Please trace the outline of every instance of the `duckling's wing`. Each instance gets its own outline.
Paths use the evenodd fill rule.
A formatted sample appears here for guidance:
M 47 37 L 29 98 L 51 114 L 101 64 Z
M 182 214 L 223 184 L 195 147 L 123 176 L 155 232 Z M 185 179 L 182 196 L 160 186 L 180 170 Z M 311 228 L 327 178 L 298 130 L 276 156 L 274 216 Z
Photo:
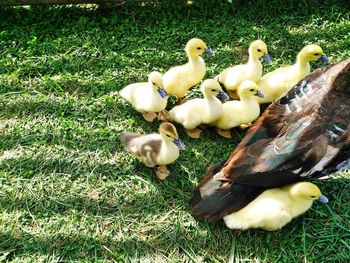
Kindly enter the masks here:
M 276 89 L 286 86 L 285 82 L 289 82 L 287 81 L 295 74 L 291 74 L 290 71 L 292 68 L 291 64 L 288 66 L 282 67 L 275 70 L 271 72 L 269 72 L 262 76 L 262 77 L 258 82 L 258 86 L 264 85 L 271 89 Z
M 188 72 L 186 69 L 186 65 L 180 65 L 182 66 L 177 66 L 172 68 L 167 72 L 163 75 L 163 81 L 164 87 L 169 94 L 177 96 L 184 96 L 188 89 L 191 88 L 194 84 L 191 80 L 192 76 Z
M 282 74 L 285 76 L 286 73 L 288 73 L 288 71 L 292 69 L 293 66 L 292 65 L 288 65 L 288 66 L 281 67 L 276 69 L 273 71 L 267 73 L 261 77 L 261 80 L 273 78 L 277 78 L 276 77 Z
M 242 72 L 244 71 L 245 65 L 240 64 L 226 69 L 219 75 L 218 75 L 216 79 L 220 84 L 225 86 L 225 88 L 230 89 L 231 89 L 239 85 L 242 81 Z
M 172 109 L 169 111 L 170 117 L 173 120 L 179 123 L 180 123 L 187 128 L 192 129 L 196 127 L 200 124 L 202 120 L 201 113 L 205 107 L 205 102 L 204 100 L 199 98 L 195 98 L 188 101 L 183 104 L 176 106 Z
M 157 165 L 157 157 L 160 151 L 162 141 L 161 140 L 158 134 L 139 135 L 132 133 L 123 133 L 120 138 L 121 138 L 121 142 L 127 150 L 140 159 L 145 165 L 149 167 L 153 167 Z
M 146 84 L 147 86 L 147 83 L 133 83 L 128 85 L 119 91 L 120 96 L 122 97 L 131 103 L 134 99 L 134 95 L 136 91 L 137 92 L 138 89 Z
M 244 138 L 234 151 L 228 160 L 216 174 L 208 174 L 195 190 L 192 205 L 193 214 L 212 220 L 219 219 L 227 214 L 241 209 L 263 191 L 268 188 L 281 186 L 295 182 L 323 167 L 335 157 L 345 144 L 350 144 L 350 127 L 349 123 L 350 107 L 348 102 L 350 95 L 350 59 L 340 63 L 323 68 L 315 72 L 297 85 L 285 96 L 269 107 L 250 129 Z

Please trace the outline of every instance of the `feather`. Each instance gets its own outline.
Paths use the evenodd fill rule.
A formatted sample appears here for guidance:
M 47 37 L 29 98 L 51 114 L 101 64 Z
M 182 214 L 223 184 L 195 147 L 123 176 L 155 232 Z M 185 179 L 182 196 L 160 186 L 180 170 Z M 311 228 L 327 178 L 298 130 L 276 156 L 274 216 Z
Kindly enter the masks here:
M 220 170 L 223 166 L 225 164 L 226 160 L 223 161 L 215 164 L 210 167 L 209 168 L 206 173 L 206 175 L 202 180 L 200 184 L 193 193 L 192 197 L 190 200 L 190 205 L 193 206 L 202 200 L 202 195 L 206 195 L 201 193 L 200 189 L 205 189 L 201 187 L 201 185 L 206 187 L 207 185 L 211 185 L 206 182 L 211 179 L 216 173 L 220 171 Z M 211 189 L 214 187 L 208 187 Z
M 223 166 L 217 173 L 207 175 L 195 190 L 196 195 L 205 189 L 204 193 L 210 193 L 200 197 L 196 196 L 191 204 L 193 214 L 211 220 L 219 219 L 228 214 L 242 208 L 255 198 L 266 188 L 278 187 L 299 181 L 305 177 L 311 177 L 330 163 L 350 140 L 350 104 L 348 103 L 350 95 L 350 59 L 342 62 L 319 69 L 298 83 L 283 97 L 278 101 L 272 104 L 254 124 Z
M 149 167 L 153 167 L 157 165 L 157 161 L 156 159 L 158 154 L 159 154 L 162 141 L 156 134 L 143 135 L 139 135 L 131 133 L 123 133 L 121 136 L 121 142 L 126 148 L 129 151 L 139 158 L 145 165 Z

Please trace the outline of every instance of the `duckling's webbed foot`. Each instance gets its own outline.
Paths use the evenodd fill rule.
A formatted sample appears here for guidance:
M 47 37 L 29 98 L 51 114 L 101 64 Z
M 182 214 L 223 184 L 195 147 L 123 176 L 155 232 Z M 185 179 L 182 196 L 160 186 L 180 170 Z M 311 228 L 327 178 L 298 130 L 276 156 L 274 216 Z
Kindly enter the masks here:
M 200 124 L 198 127 L 198 128 L 203 130 L 208 128 L 208 125 L 206 124 Z
M 238 95 L 236 90 L 227 90 L 229 97 L 233 99 L 240 99 Z
M 170 173 L 165 165 L 160 165 L 155 167 L 154 166 L 154 170 L 157 177 L 161 180 L 165 180 L 170 174 Z
M 253 124 L 250 122 L 248 123 L 242 124 L 239 126 L 241 129 L 245 129 L 251 126 Z
M 161 121 L 171 121 L 170 115 L 168 111 L 164 110 L 158 113 L 158 120 Z
M 346 160 L 340 163 L 336 166 L 337 171 L 339 172 L 343 172 L 349 170 L 350 170 L 350 159 Z
M 343 172 L 350 170 L 350 159 L 348 159 L 341 162 L 336 165 L 333 165 L 311 175 L 312 178 L 327 179 L 333 176 L 331 175 L 340 172 L 342 173 Z
M 149 112 L 147 113 L 142 113 L 143 118 L 147 121 L 149 122 L 153 122 L 157 117 L 157 114 L 153 112 Z
M 186 129 L 185 131 L 188 136 L 192 138 L 198 139 L 199 138 L 201 133 L 203 130 L 199 128 L 195 128 L 195 129 L 188 130 Z
M 223 137 L 228 138 L 232 138 L 231 134 L 231 130 L 228 130 L 216 129 L 218 134 Z
M 183 97 L 181 98 L 177 98 L 176 104 L 177 103 L 178 104 L 182 104 L 186 102 L 187 100 L 187 98 Z

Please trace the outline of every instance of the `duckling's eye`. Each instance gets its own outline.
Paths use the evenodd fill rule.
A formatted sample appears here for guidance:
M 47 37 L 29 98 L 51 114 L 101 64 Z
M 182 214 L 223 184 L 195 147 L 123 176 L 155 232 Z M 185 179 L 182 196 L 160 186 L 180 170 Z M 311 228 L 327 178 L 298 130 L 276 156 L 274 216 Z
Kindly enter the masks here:
M 318 53 L 313 54 L 316 56 L 317 56 L 320 54 Z
M 261 49 L 257 49 L 258 52 L 261 52 Z
M 218 91 L 215 89 L 210 90 L 213 92 L 214 92 Z
M 197 47 L 197 50 L 201 50 L 202 48 L 201 47 Z
M 151 83 L 155 86 L 157 85 L 153 82 Z
M 250 89 L 250 92 L 254 92 L 255 90 L 254 89 Z
M 311 198 L 316 198 L 316 196 L 311 196 Z
M 166 134 L 166 136 L 170 138 L 170 135 Z

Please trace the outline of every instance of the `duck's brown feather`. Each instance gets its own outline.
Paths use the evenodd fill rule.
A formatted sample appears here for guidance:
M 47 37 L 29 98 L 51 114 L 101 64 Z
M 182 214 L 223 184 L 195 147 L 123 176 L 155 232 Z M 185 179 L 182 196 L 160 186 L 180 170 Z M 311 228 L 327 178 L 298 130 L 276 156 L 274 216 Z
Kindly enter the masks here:
M 349 144 L 350 136 L 350 80 L 350 59 L 342 62 L 319 69 L 297 84 L 284 96 L 279 100 L 271 105 L 249 130 L 244 138 L 231 155 L 224 165 L 214 174 L 212 170 L 197 187 L 191 202 L 193 214 L 212 220 L 218 219 L 245 206 L 266 188 L 277 187 L 298 181 L 310 176 L 325 166 L 336 157 L 343 147 Z

